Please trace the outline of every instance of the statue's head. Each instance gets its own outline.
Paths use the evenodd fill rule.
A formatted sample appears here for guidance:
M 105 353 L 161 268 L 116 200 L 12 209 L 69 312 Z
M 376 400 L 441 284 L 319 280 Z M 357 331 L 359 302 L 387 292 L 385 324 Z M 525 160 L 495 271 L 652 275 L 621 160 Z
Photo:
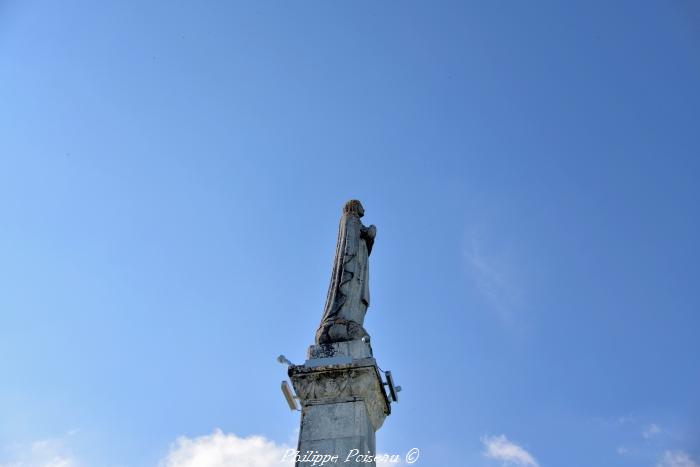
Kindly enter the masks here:
M 360 218 L 364 216 L 364 208 L 359 200 L 349 200 L 345 205 L 343 209 L 344 213 L 352 213 L 356 215 Z

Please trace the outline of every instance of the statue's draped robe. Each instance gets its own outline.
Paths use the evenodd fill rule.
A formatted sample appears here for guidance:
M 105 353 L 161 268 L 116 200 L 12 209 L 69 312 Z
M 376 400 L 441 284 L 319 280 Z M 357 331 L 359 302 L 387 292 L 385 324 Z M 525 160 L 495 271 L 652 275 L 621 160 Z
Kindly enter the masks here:
M 326 302 L 323 317 L 316 336 L 316 340 L 318 344 L 360 339 L 367 334 L 362 325 L 369 302 L 368 259 L 374 239 L 367 235 L 368 228 L 362 225 L 359 217 L 354 212 L 345 212 L 342 217 L 340 223 L 335 258 Z

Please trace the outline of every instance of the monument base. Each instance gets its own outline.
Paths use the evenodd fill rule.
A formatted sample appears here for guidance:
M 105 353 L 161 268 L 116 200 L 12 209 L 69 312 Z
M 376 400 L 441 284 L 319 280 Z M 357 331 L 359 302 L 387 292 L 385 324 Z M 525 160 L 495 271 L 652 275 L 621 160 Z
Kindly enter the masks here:
M 335 463 L 345 463 L 350 455 L 348 462 L 357 462 L 353 456 L 371 456 L 372 462 L 362 462 L 362 465 L 374 466 L 376 453 L 375 433 L 382 425 L 386 416 L 390 414 L 390 405 L 375 359 L 371 357 L 371 348 L 368 343 L 356 341 L 310 346 L 306 365 L 290 366 L 288 373 L 302 406 L 302 414 L 298 450 L 301 457 L 311 451 L 321 455 L 337 456 Z M 296 466 L 301 467 L 308 465 L 297 460 Z

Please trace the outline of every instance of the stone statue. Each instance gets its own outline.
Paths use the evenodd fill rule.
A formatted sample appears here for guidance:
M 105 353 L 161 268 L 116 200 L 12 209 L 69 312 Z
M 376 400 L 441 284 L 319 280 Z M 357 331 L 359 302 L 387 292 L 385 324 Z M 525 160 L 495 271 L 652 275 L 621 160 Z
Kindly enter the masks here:
M 327 344 L 355 340 L 359 340 L 368 335 L 363 326 L 364 319 L 369 302 L 368 260 L 376 234 L 375 225 L 364 226 L 360 220 L 364 215 L 364 209 L 359 200 L 349 200 L 344 207 L 340 223 L 335 258 L 323 316 L 316 334 L 316 344 Z

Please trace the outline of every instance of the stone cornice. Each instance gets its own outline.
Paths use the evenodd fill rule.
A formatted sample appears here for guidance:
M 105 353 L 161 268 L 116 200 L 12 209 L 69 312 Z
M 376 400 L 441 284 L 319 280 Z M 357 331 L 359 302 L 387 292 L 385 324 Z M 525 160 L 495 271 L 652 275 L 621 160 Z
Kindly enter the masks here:
M 303 365 L 289 367 L 288 373 L 291 379 L 302 406 L 359 401 L 364 401 L 371 421 L 376 432 L 381 426 L 386 416 L 390 414 L 390 406 L 376 362 L 373 358 L 354 360 L 351 364 L 325 365 L 310 367 Z

